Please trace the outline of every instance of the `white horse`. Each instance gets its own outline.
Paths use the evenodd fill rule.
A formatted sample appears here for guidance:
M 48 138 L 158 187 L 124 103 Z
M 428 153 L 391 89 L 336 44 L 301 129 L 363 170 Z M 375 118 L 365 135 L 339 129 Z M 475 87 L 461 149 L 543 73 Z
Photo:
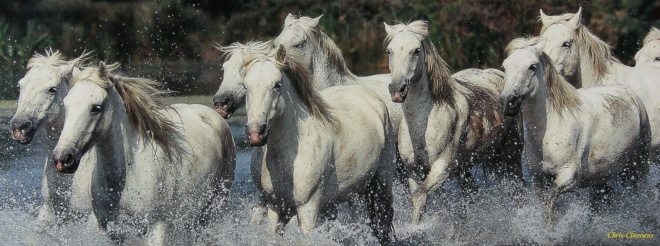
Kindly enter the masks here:
M 213 103 L 216 110 L 224 119 L 229 119 L 234 113 L 238 109 L 245 105 L 245 90 L 243 86 L 243 76 L 240 71 L 244 59 L 254 53 L 260 53 L 267 54 L 271 49 L 272 41 L 261 42 L 259 41 L 252 41 L 245 44 L 236 42 L 228 46 L 221 46 L 217 45 L 216 48 L 222 52 L 224 61 L 222 65 L 223 78 L 219 88 L 213 99 Z
M 390 74 L 380 74 L 371 76 L 361 77 L 356 76 L 350 71 L 346 65 L 341 51 L 331 38 L 321 31 L 318 25 L 322 15 L 316 18 L 302 17 L 297 17 L 289 14 L 286 18 L 282 32 L 273 40 L 273 47 L 284 46 L 292 59 L 294 59 L 312 74 L 312 80 L 310 81 L 317 89 L 322 90 L 333 86 L 344 85 L 362 85 L 368 88 L 378 96 L 387 106 L 390 119 L 394 133 L 398 132 L 399 126 L 401 122 L 403 113 L 400 105 L 390 101 L 387 85 L 391 80 Z M 398 165 L 397 172 L 403 171 Z
M 506 117 L 502 114 L 497 102 L 497 96 L 503 86 L 502 72 L 494 69 L 480 71 L 484 80 L 469 82 L 457 80 L 450 76 L 449 68 L 436 51 L 435 47 L 429 38 L 427 21 L 416 21 L 407 25 L 401 24 L 393 26 L 385 24 L 387 49 L 392 80 L 389 86 L 393 102 L 402 103 L 404 118 L 399 131 L 399 150 L 410 171 L 408 178 L 413 204 L 412 223 L 419 223 L 429 194 L 437 189 L 446 180 L 457 177 L 462 188 L 467 192 L 477 190 L 469 168 L 483 162 L 492 162 L 513 173 L 518 179 L 522 180 L 522 171 L 520 161 L 522 146 L 519 142 L 515 119 Z M 477 69 L 471 73 L 480 73 Z M 487 76 L 494 80 L 485 80 Z
M 387 109 L 379 98 L 363 86 L 340 86 L 318 92 L 310 82 L 311 76 L 300 63 L 289 59 L 284 47 L 279 46 L 276 56 L 258 55 L 249 58 L 244 64 L 248 119 L 246 130 L 249 143 L 254 146 L 262 146 L 268 141 L 269 146 L 266 154 L 266 167 L 262 171 L 261 183 L 268 203 L 268 220 L 273 232 L 280 233 L 293 215 L 297 215 L 299 224 L 304 233 L 310 233 L 316 226 L 319 213 L 335 207 L 339 203 L 348 199 L 354 194 L 364 197 L 367 204 L 371 228 L 381 243 L 390 242 L 393 215 L 391 186 L 395 158 L 394 141 L 389 139 L 392 135 Z
M 656 96 L 660 88 L 660 66 L 647 66 L 629 67 L 618 61 L 612 54 L 609 46 L 590 32 L 581 22 L 581 7 L 576 14 L 565 14 L 558 16 L 546 16 L 541 10 L 541 19 L 543 23 L 541 34 L 547 40 L 544 51 L 551 59 L 558 71 L 578 88 L 591 86 L 620 84 L 627 85 L 637 94 L 644 104 L 647 112 L 652 130 L 652 150 L 651 157 L 660 161 L 660 97 Z
M 235 148 L 228 124 L 211 109 L 205 106 L 179 104 L 166 107 L 151 96 L 162 93 L 154 87 L 159 84 L 150 80 L 109 75 L 116 66 L 107 67 L 102 62 L 98 68 L 86 68 L 73 78 L 70 91 L 64 100 L 65 114 L 63 129 L 53 153 L 53 163 L 57 170 L 64 173 L 75 173 L 80 163 L 80 157 L 91 150 L 96 150 L 96 164 L 91 182 L 92 204 L 100 228 L 107 230 L 109 222 L 115 222 L 123 226 L 136 224 L 138 231 L 146 229 L 149 244 L 163 245 L 177 240 L 189 240 L 185 237 L 175 238 L 178 234 L 187 232 L 216 213 L 217 201 L 225 199 L 233 181 L 235 164 Z M 125 234 L 109 229 L 110 235 L 114 240 L 121 241 Z
M 656 27 L 652 28 L 644 39 L 643 43 L 643 47 L 637 52 L 635 56 L 636 66 L 647 64 L 660 64 L 660 30 Z
M 64 109 L 61 105 L 63 99 L 69 91 L 69 83 L 74 72 L 80 64 L 86 60 L 89 53 L 85 53 L 79 57 L 70 61 L 65 60 L 60 53 L 47 50 L 45 56 L 37 54 L 28 61 L 26 74 L 19 82 L 20 91 L 17 110 L 10 122 L 10 126 L 13 140 L 23 144 L 29 144 L 37 130 L 45 129 L 48 154 L 52 151 L 59 138 L 63 121 Z M 86 156 L 82 157 L 81 162 L 88 163 L 75 175 L 67 175 L 57 172 L 54 166 L 50 165 L 50 157 L 46 158 L 42 182 L 41 193 L 45 203 L 40 209 L 37 222 L 38 228 L 42 229 L 72 220 L 77 220 L 89 216 L 93 221 L 89 184 L 95 160 Z
M 230 118 L 236 110 L 244 106 L 246 93 L 243 83 L 243 75 L 240 70 L 245 58 L 255 53 L 267 54 L 271 50 L 272 41 L 263 42 L 253 41 L 246 44 L 236 42 L 228 46 L 216 46 L 216 48 L 222 52 L 225 60 L 222 65 L 223 75 L 223 79 L 217 92 L 213 98 L 213 103 L 216 110 L 220 115 L 226 119 Z M 259 191 L 258 198 L 258 204 L 253 210 L 251 220 L 251 224 L 257 225 L 261 223 L 267 211 L 265 205 L 265 201 L 263 197 L 263 188 L 260 184 L 261 174 L 261 169 L 265 168 L 265 163 L 264 154 L 268 147 L 265 145 L 261 147 L 253 148 L 250 167 L 251 173 L 254 183 Z
M 635 93 L 625 86 L 601 86 L 575 90 L 555 69 L 549 57 L 543 52 L 545 43 L 543 38 L 519 38 L 511 42 L 507 47 L 508 58 L 504 61 L 506 84 L 501 96 L 505 114 L 514 116 L 521 110 L 524 123 L 524 133 L 525 158 L 538 193 L 546 201 L 546 221 L 550 226 L 553 206 L 558 194 L 580 187 L 592 187 L 592 201 L 597 201 L 605 195 L 603 191 L 612 190 L 607 185 L 608 180 L 620 173 L 625 181 L 639 182 L 648 171 L 648 161 L 650 142 L 650 128 L 644 105 Z

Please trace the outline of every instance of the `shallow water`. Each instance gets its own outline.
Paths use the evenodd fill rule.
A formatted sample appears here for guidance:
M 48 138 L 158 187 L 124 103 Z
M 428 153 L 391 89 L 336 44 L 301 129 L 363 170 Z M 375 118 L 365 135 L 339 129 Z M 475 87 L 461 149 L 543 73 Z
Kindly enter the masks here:
M 526 188 L 517 193 L 517 199 L 510 198 L 514 191 L 510 184 L 491 181 L 480 181 L 480 192 L 472 198 L 463 198 L 455 181 L 447 183 L 430 197 L 426 214 L 418 226 L 408 223 L 411 205 L 409 194 L 403 184 L 395 184 L 395 231 L 401 245 L 441 245 L 564 244 L 597 244 L 660 245 L 660 216 L 657 184 L 660 176 L 659 167 L 653 167 L 650 175 L 637 193 L 617 190 L 613 204 L 597 215 L 590 211 L 588 190 L 581 190 L 561 195 L 558 201 L 558 211 L 555 215 L 556 226 L 552 229 L 546 229 L 542 217 L 541 205 L 531 190 Z M 340 213 L 337 220 L 323 223 L 310 235 L 302 235 L 294 220 L 287 226 L 284 237 L 274 236 L 268 233 L 266 224 L 255 226 L 249 223 L 252 207 L 256 204 L 254 194 L 256 190 L 249 174 L 249 148 L 245 146 L 241 119 L 234 119 L 230 123 L 239 148 L 235 182 L 232 188 L 229 202 L 220 219 L 194 234 L 190 241 L 197 245 L 261 245 L 265 244 L 288 245 L 333 245 L 378 244 L 366 223 L 367 218 L 364 205 L 340 206 Z M 9 118 L 0 117 L 0 234 L 0 245 L 20 245 L 35 229 L 36 214 L 41 203 L 40 192 L 41 173 L 46 156 L 43 132 L 38 133 L 32 145 L 23 146 L 11 142 L 6 126 Z M 40 233 L 48 238 L 43 244 L 78 245 L 99 245 L 110 244 L 107 237 L 85 221 Z M 655 234 L 653 239 L 608 239 L 608 232 L 624 233 L 630 232 Z

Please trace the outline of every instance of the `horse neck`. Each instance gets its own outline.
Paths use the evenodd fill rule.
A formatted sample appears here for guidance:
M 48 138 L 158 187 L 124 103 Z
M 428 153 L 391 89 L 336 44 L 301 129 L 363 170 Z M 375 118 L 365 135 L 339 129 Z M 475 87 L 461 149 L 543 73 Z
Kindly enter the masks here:
M 619 61 L 614 59 L 609 59 L 606 63 L 607 70 L 602 74 L 599 74 L 598 70 L 592 62 L 589 62 L 587 58 L 590 54 L 582 48 L 579 51 L 579 59 L 580 69 L 577 74 L 578 78 L 577 79 L 583 88 L 601 85 L 608 85 L 625 83 L 625 77 L 627 77 L 630 67 L 623 64 Z
M 313 81 L 319 91 L 333 86 L 344 85 L 357 84 L 357 77 L 347 68 L 345 64 L 334 64 L 330 62 L 330 58 L 327 53 L 322 50 L 322 45 L 318 44 L 313 55 Z
M 131 163 L 133 158 L 133 153 L 137 148 L 138 141 L 139 136 L 138 132 L 130 122 L 124 108 L 123 102 L 116 90 L 112 89 L 108 91 L 113 109 L 113 117 L 110 129 L 108 133 L 104 138 L 99 140 L 96 146 L 98 155 L 99 166 L 101 166 L 106 175 L 113 176 L 119 175 L 123 178 L 127 165 Z
M 547 119 L 551 117 L 558 117 L 552 105 L 549 88 L 547 82 L 543 80 L 545 71 L 536 74 L 539 84 L 536 93 L 533 97 L 526 97 L 522 103 L 521 108 L 523 120 L 523 124 L 525 135 L 524 141 L 526 146 L 541 146 L 542 141 L 547 124 Z
M 293 151 L 297 149 L 297 138 L 303 124 L 314 122 L 317 120 L 311 114 L 307 107 L 301 102 L 299 95 L 292 89 L 282 93 L 282 95 L 284 102 L 284 108 L 282 114 L 272 119 L 270 123 L 268 146 L 269 149 L 268 153 L 277 153 L 281 154 L 289 151 Z
M 426 108 L 431 108 L 434 103 L 431 93 L 431 89 L 429 83 L 429 79 L 427 70 L 426 66 L 425 66 L 421 76 L 417 82 L 411 83 L 409 87 L 408 96 L 403 104 L 404 114 L 412 116 L 418 113 L 426 111 L 427 110 L 419 110 Z

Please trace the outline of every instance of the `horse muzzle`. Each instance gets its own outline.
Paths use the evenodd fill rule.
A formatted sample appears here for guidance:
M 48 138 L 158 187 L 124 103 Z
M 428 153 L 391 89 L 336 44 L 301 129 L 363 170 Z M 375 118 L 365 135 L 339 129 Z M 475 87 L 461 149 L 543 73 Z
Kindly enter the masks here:
M 392 101 L 396 103 L 404 103 L 407 96 L 408 90 L 408 84 L 406 83 L 401 84 L 403 85 L 398 85 L 390 84 L 389 87 L 390 92 Z
M 67 153 L 68 154 L 62 153 L 57 153 L 57 152 L 53 154 L 53 161 L 56 167 L 56 168 L 59 172 L 64 173 L 71 174 L 76 172 L 79 165 L 79 159 L 75 158 L 73 154 Z
M 246 125 L 246 134 L 248 141 L 251 146 L 262 146 L 266 144 L 268 139 L 268 131 L 267 124 L 266 126 L 265 124 L 258 127 L 253 127 Z
M 504 115 L 509 116 L 513 116 L 517 115 L 521 108 L 522 100 L 522 98 L 518 96 L 512 96 L 508 98 L 502 98 L 502 104 L 504 112 L 503 111 Z
M 214 109 L 215 107 L 216 112 L 224 118 L 227 119 L 231 118 L 237 107 L 237 104 L 233 102 L 235 101 L 229 96 L 220 96 L 216 94 L 213 99 Z
M 37 129 L 34 124 L 30 121 L 20 122 L 13 120 L 10 123 L 11 134 L 13 140 L 21 144 L 29 144 L 32 140 L 35 134 Z

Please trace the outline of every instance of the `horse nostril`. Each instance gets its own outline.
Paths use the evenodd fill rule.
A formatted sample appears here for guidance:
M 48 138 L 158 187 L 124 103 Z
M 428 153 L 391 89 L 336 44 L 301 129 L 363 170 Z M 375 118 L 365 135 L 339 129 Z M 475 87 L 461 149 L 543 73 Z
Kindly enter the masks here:
M 226 96 L 224 97 L 219 97 L 215 96 L 213 102 L 214 100 L 214 105 L 217 109 L 217 107 L 222 107 L 227 106 L 230 102 L 230 98 Z
M 514 96 L 510 98 L 507 106 L 512 107 L 517 105 L 519 98 L 518 96 Z
M 264 124 L 260 126 L 259 133 L 260 135 L 264 135 L 266 132 L 267 126 Z
M 406 92 L 408 86 L 409 85 L 405 84 L 401 86 L 399 90 L 399 92 L 403 94 L 404 93 Z
M 31 128 L 32 127 L 32 123 L 31 121 L 27 121 L 23 123 L 19 126 L 19 130 L 27 130 Z
M 71 154 L 67 154 L 63 157 L 62 162 L 66 164 L 71 164 L 73 161 L 73 155 Z

